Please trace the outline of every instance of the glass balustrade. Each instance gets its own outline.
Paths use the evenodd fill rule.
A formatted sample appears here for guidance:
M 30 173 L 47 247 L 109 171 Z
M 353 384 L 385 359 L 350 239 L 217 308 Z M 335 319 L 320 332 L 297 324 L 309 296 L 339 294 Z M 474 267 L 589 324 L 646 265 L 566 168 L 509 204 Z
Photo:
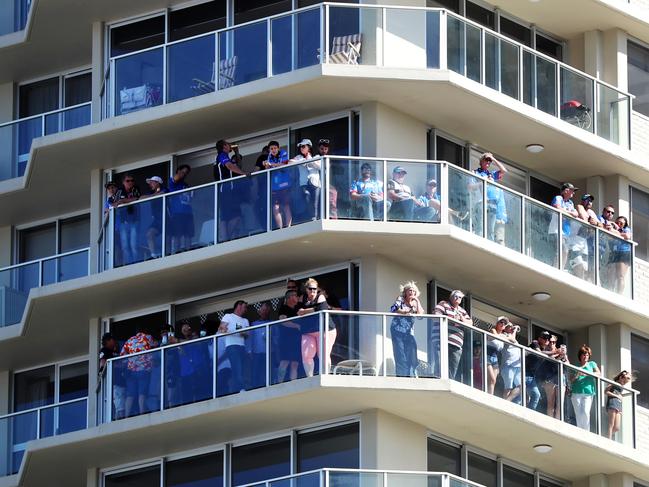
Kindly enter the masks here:
M 0 36 L 1 36 L 21 31 L 25 29 L 32 1 L 33 0 L 3 0 L 0 4 Z
M 89 248 L 79 250 L 39 260 L 8 267 L 0 270 L 0 327 L 14 325 L 21 321 L 28 297 L 31 289 L 46 285 L 65 281 L 89 275 Z

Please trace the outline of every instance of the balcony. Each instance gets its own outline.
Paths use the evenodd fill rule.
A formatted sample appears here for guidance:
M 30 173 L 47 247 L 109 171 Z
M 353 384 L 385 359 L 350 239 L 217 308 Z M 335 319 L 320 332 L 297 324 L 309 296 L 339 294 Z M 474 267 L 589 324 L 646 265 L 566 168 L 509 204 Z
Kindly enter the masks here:
M 23 176 L 29 158 L 32 142 L 36 138 L 62 132 L 89 125 L 91 121 L 91 103 L 82 104 L 38 115 L 0 124 L 0 182 Z
M 51 405 L 45 406 L 2 416 L 0 416 L 0 476 L 6 476 L 18 474 L 28 442 L 81 430 L 88 428 L 88 398 L 82 398 Z
M 25 30 L 32 0 L 3 0 L 0 4 L 0 36 L 2 36 Z
M 0 328 L 16 324 L 21 322 L 31 289 L 82 277 L 89 274 L 89 249 L 87 248 L 11 266 L 0 269 Z
M 290 205 L 292 209 L 292 227 L 318 220 L 350 220 L 367 223 L 380 231 L 382 222 L 415 223 L 424 226 L 451 226 L 500 245 L 503 250 L 530 257 L 543 266 L 536 269 L 542 273 L 551 268 L 560 269 L 588 283 L 629 298 L 633 297 L 633 244 L 612 233 L 568 216 L 552 207 L 447 163 L 391 159 L 331 157 L 255 173 L 249 178 L 241 177 L 142 200 L 111 209 L 100 240 L 101 270 L 119 267 L 262 234 L 269 234 L 280 229 L 273 203 L 273 192 L 278 180 L 299 181 L 301 173 L 308 172 L 307 166 L 318 165 L 323 186 L 317 205 L 308 206 L 302 198 L 300 189 L 295 182 L 290 191 Z M 350 200 L 349 188 L 359 177 L 363 163 L 370 165 L 372 177 L 381 181 L 389 181 L 397 165 L 407 170 L 407 182 L 416 198 L 427 193 L 427 180 L 434 179 L 438 182 L 435 201 L 425 209 L 419 199 L 396 204 L 383 196 L 370 204 L 369 195 L 359 200 Z M 179 233 L 173 221 L 190 214 L 193 226 Z M 235 225 L 231 223 L 233 211 L 239 216 Z
M 106 114 L 115 116 L 204 94 L 212 93 L 257 80 L 272 77 L 320 63 L 378 66 L 388 68 L 450 70 L 566 122 L 626 148 L 630 146 L 631 96 L 595 78 L 445 10 L 410 7 L 344 6 L 326 3 L 319 7 L 303 9 L 176 42 L 111 59 L 109 89 L 105 94 Z

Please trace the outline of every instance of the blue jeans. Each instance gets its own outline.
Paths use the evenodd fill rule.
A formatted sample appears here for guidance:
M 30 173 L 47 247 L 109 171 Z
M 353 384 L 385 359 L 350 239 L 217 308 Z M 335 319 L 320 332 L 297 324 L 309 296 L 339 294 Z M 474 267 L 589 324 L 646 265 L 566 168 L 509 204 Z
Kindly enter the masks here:
M 234 393 L 240 392 L 244 387 L 244 374 L 245 350 L 245 346 L 239 345 L 231 345 L 226 348 L 226 354 L 231 366 L 231 392 Z
M 418 363 L 417 354 L 417 344 L 414 336 L 409 333 L 405 333 L 393 330 L 391 330 L 393 352 L 395 363 L 395 375 L 401 377 L 414 377 L 416 368 Z
M 138 226 L 136 222 L 122 221 L 124 222 L 120 222 L 119 233 L 122 257 L 122 265 L 125 265 L 133 263 L 138 259 Z
M 526 394 L 529 399 L 527 403 L 527 407 L 531 409 L 536 410 L 537 407 L 540 400 L 541 395 L 537 385 L 536 380 L 533 376 L 526 376 L 525 380 L 526 388 Z

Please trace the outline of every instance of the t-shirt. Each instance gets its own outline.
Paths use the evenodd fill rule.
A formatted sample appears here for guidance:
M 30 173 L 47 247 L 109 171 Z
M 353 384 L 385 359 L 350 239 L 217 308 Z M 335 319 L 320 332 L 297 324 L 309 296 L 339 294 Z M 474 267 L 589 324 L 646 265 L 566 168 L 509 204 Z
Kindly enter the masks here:
M 138 205 L 130 205 L 117 211 L 118 219 L 124 222 L 135 223 L 138 219 Z M 120 200 L 133 198 L 138 199 L 141 197 L 141 192 L 137 186 L 133 186 L 131 191 L 127 191 L 122 187 L 114 194 L 114 201 L 119 202 Z
M 503 366 L 508 367 L 521 368 L 521 349 L 514 345 L 509 343 L 505 343 L 503 349 L 502 356 Z
M 412 191 L 410 187 L 404 183 L 400 183 L 394 180 L 389 180 L 387 185 L 388 189 L 393 191 L 401 198 L 408 197 L 412 197 Z
M 233 313 L 230 313 L 223 316 L 221 323 L 225 323 L 227 326 L 227 332 L 233 332 L 249 327 L 249 321 L 245 318 L 239 316 Z M 226 348 L 230 346 L 245 346 L 245 337 L 241 334 L 236 334 L 234 335 L 228 335 L 222 339 L 225 343 Z
M 453 308 L 451 304 L 446 301 L 440 301 L 434 310 L 434 314 L 446 316 L 461 322 L 466 318 L 470 318 L 469 314 L 460 306 Z M 462 349 L 464 336 L 464 329 L 458 324 L 452 321 L 448 321 L 448 339 L 449 345 Z M 432 341 L 439 341 L 439 327 L 434 327 Z
M 585 375 L 578 375 L 572 384 L 571 389 L 572 393 L 577 394 L 581 394 L 594 395 L 596 388 L 595 384 L 597 380 L 593 377 Z M 589 361 L 583 367 L 579 367 L 582 369 L 589 372 L 594 372 L 597 366 L 595 361 Z M 570 373 L 577 373 L 572 370 L 570 370 Z
M 227 166 L 226 163 L 230 163 L 237 164 L 232 159 L 228 153 L 223 152 L 219 152 L 216 158 L 214 165 L 214 176 L 216 181 L 219 181 L 232 178 L 237 174 L 233 173 Z
M 494 202 L 498 205 L 502 200 L 504 207 L 504 195 L 503 190 L 498 187 L 494 185 L 488 184 L 486 192 L 487 192 L 487 202 Z M 482 177 L 492 181 L 499 181 L 502 177 L 501 171 L 494 171 L 484 170 L 481 168 L 474 169 L 474 173 Z M 497 219 L 502 220 L 506 220 L 502 216 L 497 214 Z M 502 209 L 498 208 L 497 210 L 502 212 Z
M 114 350 L 106 347 L 102 347 L 99 352 L 99 360 L 109 360 L 113 358 L 117 355 Z
M 266 327 L 262 327 L 250 331 L 251 338 L 246 344 L 249 352 L 254 353 L 265 354 L 266 350 Z M 256 320 L 250 325 L 253 327 L 258 325 L 262 325 L 271 321 L 272 320 Z
M 287 318 L 289 318 L 297 316 L 297 311 L 302 308 L 301 303 L 298 303 L 293 309 L 285 304 L 281 305 L 278 311 L 278 316 L 284 316 Z
M 155 347 L 155 342 L 152 336 L 144 333 L 140 332 L 126 341 L 122 348 L 120 355 L 122 356 L 144 351 L 149 350 Z M 138 355 L 127 360 L 127 366 L 128 370 L 136 372 L 150 370 L 152 366 L 152 354 L 148 353 Z
M 263 163 L 268 159 L 268 154 L 266 153 L 261 153 L 263 154 L 259 155 L 255 163 L 255 167 L 259 170 L 265 170 L 266 168 Z
M 575 208 L 572 200 L 564 200 L 563 196 L 557 194 L 552 200 L 551 205 L 554 207 L 558 207 L 567 212 L 570 213 L 574 212 Z M 570 218 L 563 218 L 563 222 L 562 231 L 564 236 L 569 236 L 571 232 Z M 556 213 L 552 215 L 552 220 L 550 226 L 549 234 L 557 234 L 557 227 L 556 222 L 557 217 Z
M 293 173 L 296 168 L 286 168 L 284 169 L 277 169 L 272 172 L 271 183 L 271 187 L 272 191 L 280 191 L 288 189 L 291 186 Z M 269 163 L 276 164 L 284 163 L 288 162 L 288 153 L 284 150 L 280 150 L 276 156 L 269 154 L 268 159 Z
M 374 193 L 383 196 L 383 182 L 373 179 L 371 179 L 366 181 L 362 180 L 356 180 L 352 182 L 350 189 L 350 193 L 369 195 L 370 193 Z
M 191 202 L 192 196 L 192 191 L 186 191 L 179 195 L 170 197 L 169 196 L 168 203 L 170 212 L 175 213 L 192 214 Z M 184 180 L 176 182 L 173 178 L 171 178 L 168 185 L 168 192 L 172 193 L 177 191 L 181 191 L 190 187 Z
M 410 316 L 400 315 L 392 318 L 390 329 L 392 332 L 396 331 L 402 333 L 413 334 L 414 317 Z M 390 313 L 397 313 L 400 311 L 413 312 L 417 311 L 404 302 L 403 296 L 399 296 L 390 308 Z
M 434 207 L 430 206 L 430 201 L 435 201 L 440 202 L 439 197 L 437 193 L 435 193 L 431 196 L 429 197 L 428 193 L 423 193 L 417 200 L 425 207 L 429 207 L 429 205 L 431 209 L 435 209 Z

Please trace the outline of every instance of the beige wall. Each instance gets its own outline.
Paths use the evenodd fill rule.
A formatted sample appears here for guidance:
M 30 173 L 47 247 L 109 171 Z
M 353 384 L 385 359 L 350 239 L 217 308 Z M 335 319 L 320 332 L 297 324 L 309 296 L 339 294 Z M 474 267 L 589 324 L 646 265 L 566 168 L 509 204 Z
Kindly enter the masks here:
M 428 126 L 416 119 L 383 104 L 376 102 L 362 104 L 361 113 L 361 139 L 362 155 L 367 156 L 421 159 L 426 159 L 426 139 Z
M 387 470 L 402 470 L 427 471 L 427 432 L 426 428 L 418 424 L 380 410 L 372 410 L 363 412 L 361 422 L 361 468 Z
M 5 128 L 0 130 L 0 180 L 11 178 L 13 138 L 12 130 Z M 0 123 L 13 120 L 13 83 L 0 84 Z
M 6 226 L 4 227 L 0 227 L 0 268 L 8 266 L 12 264 L 12 226 Z

